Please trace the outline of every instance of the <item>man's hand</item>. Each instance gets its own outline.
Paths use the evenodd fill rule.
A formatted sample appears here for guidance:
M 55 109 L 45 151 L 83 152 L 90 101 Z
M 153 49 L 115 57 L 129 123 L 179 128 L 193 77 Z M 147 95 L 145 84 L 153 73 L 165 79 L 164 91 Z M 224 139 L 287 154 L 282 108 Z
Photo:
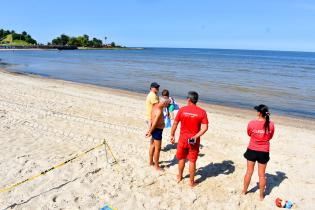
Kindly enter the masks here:
M 175 133 L 178 125 L 178 121 L 174 121 L 173 125 L 171 129 L 171 137 L 170 141 L 173 145 L 175 142 Z
M 196 136 L 191 137 L 191 139 L 197 139 L 199 137 L 195 135 Z
M 151 131 L 149 129 L 146 133 L 146 135 L 145 135 L 147 138 L 151 136 Z
M 175 142 L 175 136 L 171 136 L 170 141 L 173 145 Z

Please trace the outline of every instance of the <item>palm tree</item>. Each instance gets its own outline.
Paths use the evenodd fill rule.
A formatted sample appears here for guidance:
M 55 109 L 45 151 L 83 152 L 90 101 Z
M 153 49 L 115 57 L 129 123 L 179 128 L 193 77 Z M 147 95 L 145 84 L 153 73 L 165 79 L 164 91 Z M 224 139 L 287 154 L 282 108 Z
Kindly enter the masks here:
M 104 45 L 106 45 L 106 43 L 107 37 L 105 35 L 104 40 L 105 40 Z

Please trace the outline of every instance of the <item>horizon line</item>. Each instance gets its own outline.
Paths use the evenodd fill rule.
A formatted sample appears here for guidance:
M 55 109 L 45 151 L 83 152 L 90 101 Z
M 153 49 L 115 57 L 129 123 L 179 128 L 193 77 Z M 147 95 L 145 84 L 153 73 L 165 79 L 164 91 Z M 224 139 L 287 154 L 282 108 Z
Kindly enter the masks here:
M 292 52 L 309 53 L 315 53 L 315 51 L 299 50 L 280 50 L 274 49 L 258 49 L 234 48 L 220 48 L 202 47 L 169 47 L 161 46 L 163 47 L 151 46 L 146 46 L 148 47 L 142 46 L 127 46 L 127 48 L 156 48 L 173 49 L 201 49 L 208 50 L 231 50 L 248 51 L 269 51 L 286 52 Z

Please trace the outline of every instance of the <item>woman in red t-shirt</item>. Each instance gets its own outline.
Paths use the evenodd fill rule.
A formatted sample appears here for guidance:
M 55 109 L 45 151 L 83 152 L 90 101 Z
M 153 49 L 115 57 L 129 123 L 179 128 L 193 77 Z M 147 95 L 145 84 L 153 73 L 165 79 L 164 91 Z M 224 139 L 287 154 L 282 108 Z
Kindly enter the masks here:
M 266 183 L 265 176 L 265 172 L 267 164 L 270 158 L 269 157 L 270 140 L 272 139 L 274 132 L 274 123 L 270 119 L 270 114 L 267 106 L 262 104 L 254 107 L 257 111 L 257 115 L 258 119 L 250 121 L 247 128 L 247 132 L 250 137 L 250 141 L 247 149 L 243 156 L 247 159 L 247 169 L 246 173 L 244 177 L 244 186 L 242 194 L 246 194 L 254 169 L 256 161 L 258 162 L 259 188 L 260 190 L 260 200 L 264 200 L 264 191 Z

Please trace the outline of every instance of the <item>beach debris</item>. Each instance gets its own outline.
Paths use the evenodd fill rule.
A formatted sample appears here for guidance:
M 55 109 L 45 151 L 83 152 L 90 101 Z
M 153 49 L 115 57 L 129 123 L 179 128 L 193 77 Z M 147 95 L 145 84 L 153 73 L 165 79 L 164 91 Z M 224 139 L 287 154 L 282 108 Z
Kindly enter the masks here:
M 7 114 L 9 112 L 6 110 L 1 110 L 0 108 L 0 113 L 3 114 Z
M 289 209 L 293 206 L 293 202 L 288 200 L 284 200 L 280 198 L 277 198 L 275 201 L 276 206 L 280 208 L 285 208 Z

